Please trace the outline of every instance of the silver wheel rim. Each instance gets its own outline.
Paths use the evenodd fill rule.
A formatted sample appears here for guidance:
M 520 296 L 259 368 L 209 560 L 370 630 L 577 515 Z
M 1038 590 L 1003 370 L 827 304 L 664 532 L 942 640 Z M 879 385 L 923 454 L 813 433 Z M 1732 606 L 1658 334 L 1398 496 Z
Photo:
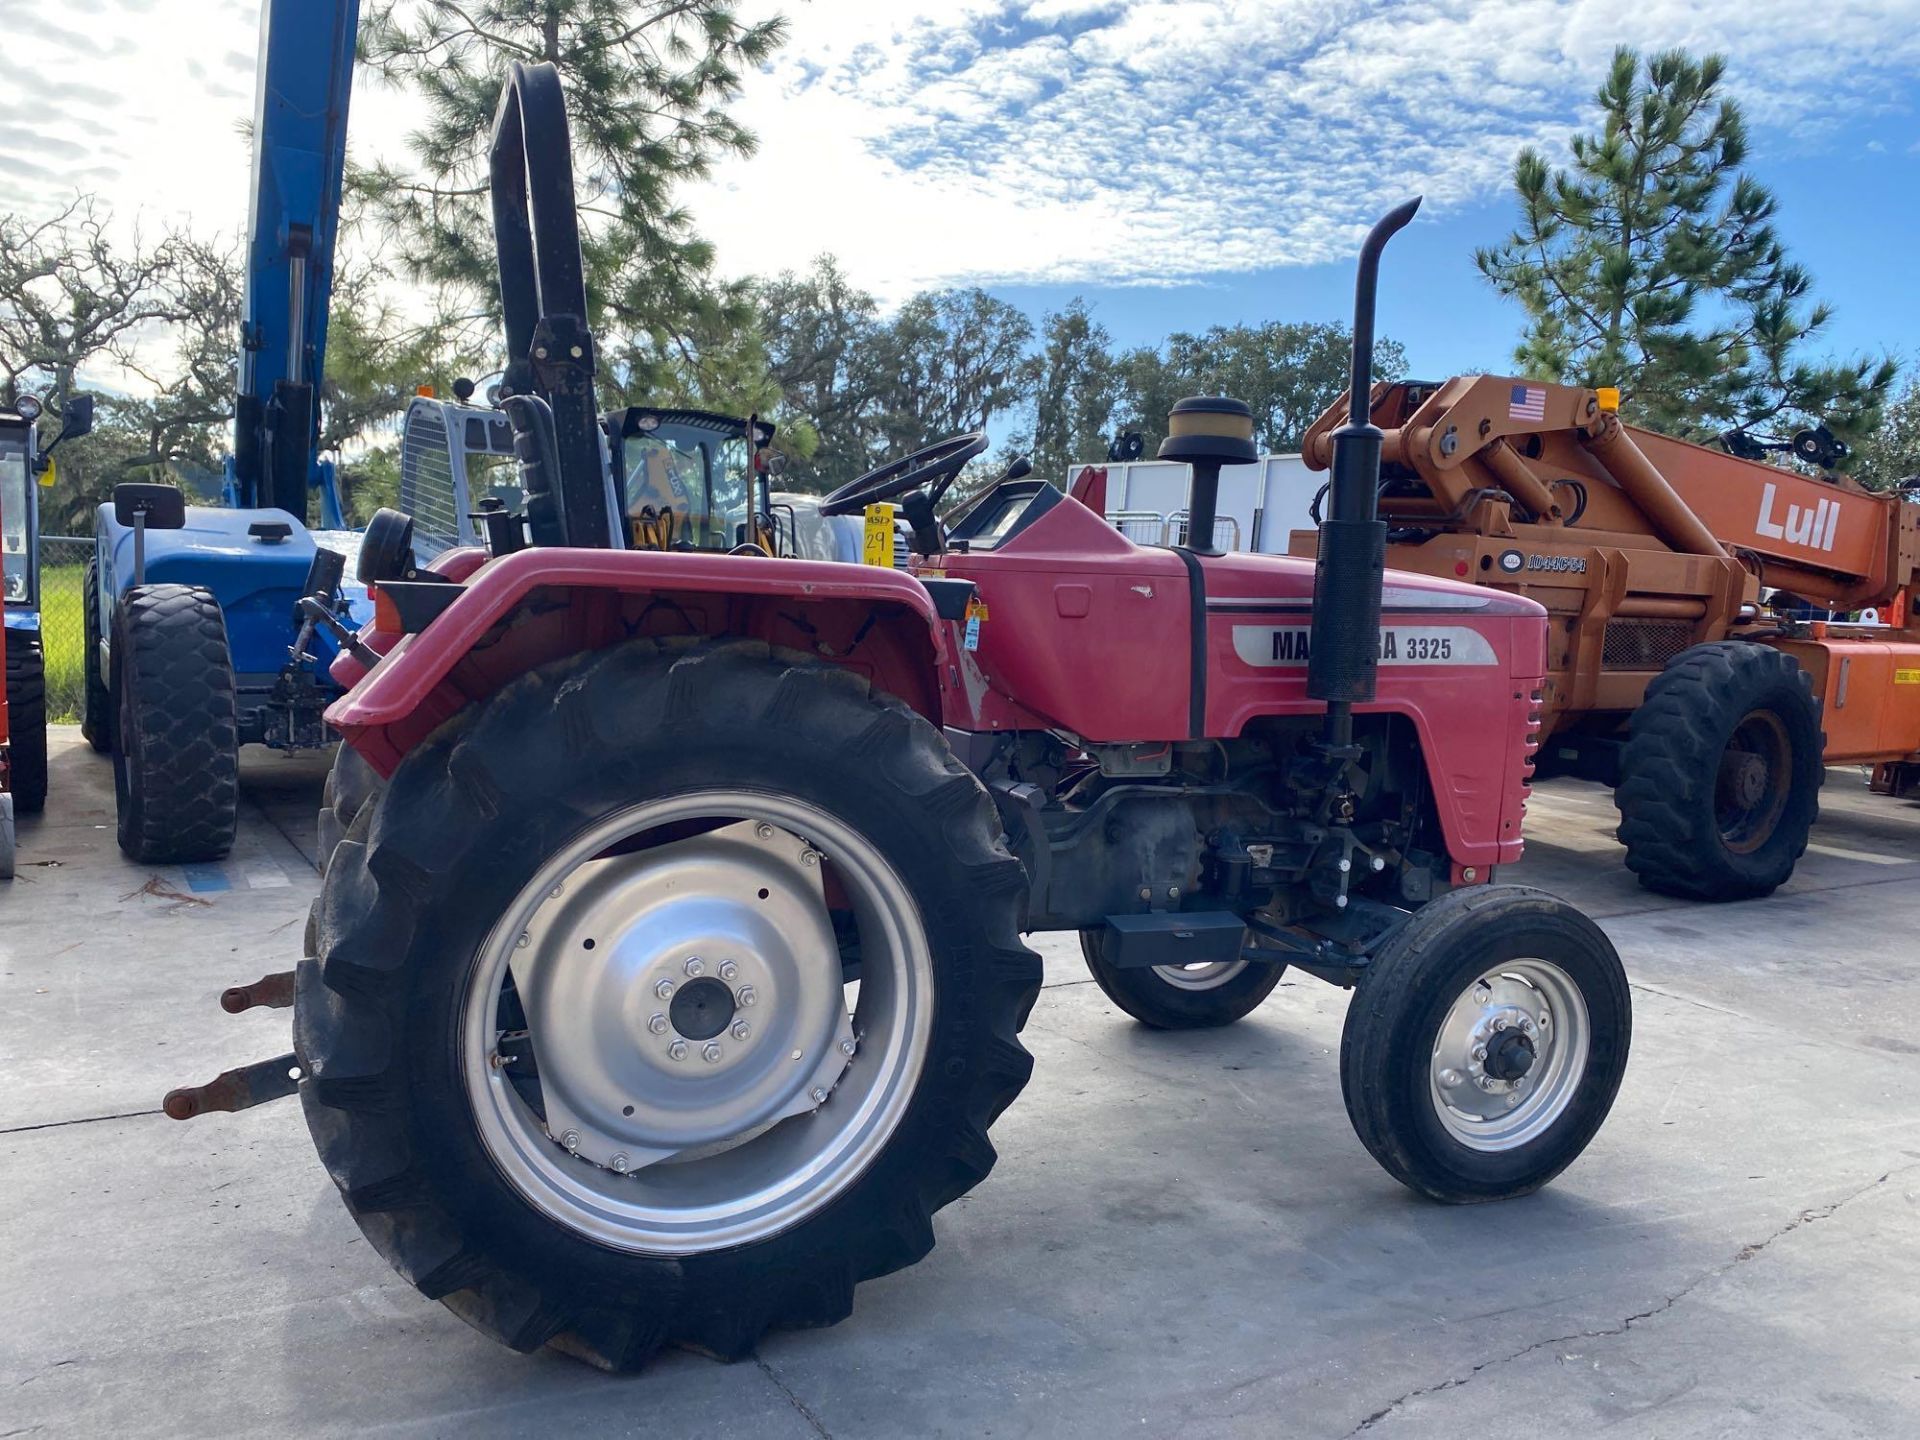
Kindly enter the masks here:
M 1430 1068 L 1430 1094 L 1441 1123 L 1452 1137 L 1472 1149 L 1492 1152 L 1513 1149 L 1541 1136 L 1560 1118 L 1574 1098 L 1586 1068 L 1591 1032 L 1588 1010 L 1578 985 L 1564 969 L 1550 961 L 1531 958 L 1508 961 L 1476 978 L 1450 1008 L 1436 1033 Z M 1532 1052 L 1523 1075 L 1502 1078 L 1501 1053 Z
M 1165 965 L 1152 967 L 1153 973 L 1167 984 L 1184 991 L 1197 992 L 1209 991 L 1223 986 L 1239 975 L 1250 962 L 1242 960 L 1184 965 Z
M 602 820 L 551 857 L 509 905 L 478 955 L 463 1005 L 461 1072 L 483 1145 L 501 1174 L 534 1208 L 567 1228 L 624 1251 L 679 1256 L 753 1242 L 788 1229 L 828 1205 L 863 1173 L 898 1127 L 915 1090 L 930 1044 L 934 979 L 924 929 L 908 889 L 865 837 L 827 812 L 789 796 L 729 790 L 700 792 L 634 805 Z M 825 899 L 827 877 L 850 909 L 861 950 L 860 978 L 848 985 Z M 537 1063 L 546 1121 L 532 1108 L 509 1072 L 524 1047 Z M 506 1026 L 500 996 L 510 980 L 525 1009 L 525 1030 Z

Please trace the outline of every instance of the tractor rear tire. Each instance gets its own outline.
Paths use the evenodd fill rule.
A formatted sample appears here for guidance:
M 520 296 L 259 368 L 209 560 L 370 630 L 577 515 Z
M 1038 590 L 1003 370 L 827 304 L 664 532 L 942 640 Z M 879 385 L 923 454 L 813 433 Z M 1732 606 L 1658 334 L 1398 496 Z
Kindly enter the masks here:
M 337 748 L 334 762 L 324 783 L 317 825 L 316 869 L 324 877 L 334 851 L 350 829 L 355 818 L 368 801 L 376 796 L 384 784 L 375 769 L 351 746 L 342 741 Z
M 481 1332 L 523 1353 L 547 1344 L 607 1370 L 633 1370 L 665 1344 L 739 1359 L 772 1327 L 830 1325 L 850 1314 L 854 1285 L 914 1263 L 934 1244 L 930 1215 L 982 1181 L 996 1158 L 986 1130 L 1027 1081 L 1033 1061 L 1017 1038 L 1038 992 L 1042 967 L 1017 934 L 1026 886 L 987 794 L 923 718 L 854 674 L 750 642 L 632 642 L 537 669 L 462 713 L 407 755 L 334 852 L 318 903 L 315 951 L 299 967 L 294 1021 L 303 1106 L 319 1155 L 368 1241 L 409 1281 Z M 842 1019 L 845 974 L 858 973 L 852 1032 L 785 1071 L 790 997 L 811 986 Z M 792 963 L 729 1021 L 715 1010 L 670 1060 L 675 1032 L 695 1029 L 660 988 L 716 989 L 720 1007 L 778 948 Z M 761 1062 L 753 1047 L 774 1037 L 769 1072 L 802 1103 L 767 1123 L 707 1106 Z M 669 1086 L 682 1113 L 725 1116 L 720 1138 L 646 1152 L 655 1085 Z M 841 907 L 819 953 L 768 929 L 797 876 L 814 877 L 813 925 Z M 702 847 L 755 857 L 724 894 Z M 625 1068 L 624 1084 L 593 1105 L 573 1080 Z M 674 941 L 676 904 L 692 906 L 705 939 Z M 547 1125 L 556 1103 L 579 1121 L 556 1141 Z M 576 1043 L 542 1048 L 542 1027 L 569 1027 Z M 647 867 L 672 864 L 684 880 L 656 885 Z M 824 1149 L 859 1132 L 858 1151 Z M 536 1009 L 537 993 L 575 998 Z
M 1356 1134 L 1383 1169 L 1410 1189 L 1442 1203 L 1474 1203 L 1522 1196 L 1540 1188 L 1580 1155 L 1606 1118 L 1624 1074 L 1632 1035 L 1629 982 L 1613 945 L 1595 923 L 1562 899 L 1526 886 L 1500 885 L 1455 890 L 1421 908 L 1382 947 L 1362 973 L 1344 1025 L 1340 1060 L 1343 1097 Z
M 1679 655 L 1648 687 L 1643 703 L 1631 718 L 1615 795 L 1627 865 L 1649 890 L 1690 899 L 1724 901 L 1766 896 L 1790 877 L 1809 840 L 1824 776 L 1824 742 L 1809 676 L 1789 654 L 1755 642 L 1723 641 L 1696 646 Z
M 145 865 L 219 860 L 230 852 L 238 829 L 238 735 L 235 712 L 235 684 L 223 614 L 213 595 L 202 587 L 154 585 L 128 589 L 114 610 L 111 652 L 113 693 L 117 702 L 114 765 L 119 847 L 130 859 Z
M 100 627 L 97 556 L 91 554 L 85 564 L 83 587 L 83 699 L 81 729 L 95 753 L 111 754 L 113 748 L 114 710 L 112 696 L 101 668 L 100 651 L 101 632 Z
M 5 673 L 10 739 L 11 790 L 18 815 L 39 814 L 44 808 L 48 787 L 47 719 L 43 652 L 39 636 L 27 631 L 14 631 L 7 636 Z
M 1091 974 L 1101 990 L 1125 1013 L 1151 1028 L 1173 1030 L 1211 1028 L 1227 1025 L 1244 1017 L 1263 1002 L 1281 980 L 1285 964 L 1241 961 L 1183 967 L 1117 968 L 1105 963 L 1103 930 L 1089 929 L 1080 931 L 1081 948 Z

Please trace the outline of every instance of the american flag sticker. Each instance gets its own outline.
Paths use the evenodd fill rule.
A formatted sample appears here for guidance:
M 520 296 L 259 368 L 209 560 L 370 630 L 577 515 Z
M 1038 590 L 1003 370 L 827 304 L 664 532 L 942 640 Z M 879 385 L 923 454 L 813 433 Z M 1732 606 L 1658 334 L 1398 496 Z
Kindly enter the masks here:
M 1541 423 L 1545 417 L 1546 393 L 1544 387 L 1532 385 L 1518 384 L 1510 388 L 1509 419 Z

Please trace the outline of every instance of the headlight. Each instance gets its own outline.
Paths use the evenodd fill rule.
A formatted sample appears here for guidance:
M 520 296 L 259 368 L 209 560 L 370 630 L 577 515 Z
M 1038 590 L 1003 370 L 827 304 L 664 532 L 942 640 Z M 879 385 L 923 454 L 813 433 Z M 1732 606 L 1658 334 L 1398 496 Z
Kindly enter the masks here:
M 41 415 L 43 408 L 42 402 L 35 396 L 30 394 L 22 394 L 17 399 L 14 406 L 15 412 L 28 422 L 36 421 Z

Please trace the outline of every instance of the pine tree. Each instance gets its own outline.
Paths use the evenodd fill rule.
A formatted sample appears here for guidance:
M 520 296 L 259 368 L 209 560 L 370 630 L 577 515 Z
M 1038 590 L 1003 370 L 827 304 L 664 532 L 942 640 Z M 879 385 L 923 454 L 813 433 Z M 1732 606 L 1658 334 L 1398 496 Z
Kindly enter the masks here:
M 1476 252 L 1476 264 L 1500 293 L 1522 303 L 1529 322 L 1514 357 L 1528 375 L 1554 381 L 1623 387 L 1635 422 L 1695 439 L 1732 428 L 1774 432 L 1824 420 L 1845 440 L 1871 433 L 1896 371 L 1892 360 L 1819 363 L 1799 358 L 1832 317 L 1828 307 L 1811 301 L 1811 277 L 1789 258 L 1775 227 L 1776 197 L 1746 170 L 1748 138 L 1739 104 L 1721 94 L 1724 60 L 1669 50 L 1647 61 L 1623 46 L 1596 94 L 1600 129 L 1570 140 L 1570 166 L 1558 167 L 1532 147 L 1521 150 L 1512 172 L 1522 220 L 1504 244 Z
M 611 358 L 608 379 L 621 391 L 702 390 L 701 371 L 713 371 L 713 389 L 731 388 L 737 369 L 712 339 L 749 329 L 746 290 L 711 283 L 713 247 L 695 234 L 690 215 L 674 201 L 678 185 L 706 177 L 716 161 L 752 153 L 755 138 L 726 112 L 745 70 L 764 62 L 785 39 L 785 20 L 742 21 L 727 0 L 375 0 L 362 21 L 360 59 L 377 75 L 426 99 L 428 119 L 410 138 L 413 167 L 382 166 L 356 175 L 356 186 L 398 235 L 412 278 L 471 296 L 477 318 L 492 319 L 498 304 L 487 197 L 487 148 L 502 83 L 511 61 L 557 65 L 566 92 L 593 324 Z

